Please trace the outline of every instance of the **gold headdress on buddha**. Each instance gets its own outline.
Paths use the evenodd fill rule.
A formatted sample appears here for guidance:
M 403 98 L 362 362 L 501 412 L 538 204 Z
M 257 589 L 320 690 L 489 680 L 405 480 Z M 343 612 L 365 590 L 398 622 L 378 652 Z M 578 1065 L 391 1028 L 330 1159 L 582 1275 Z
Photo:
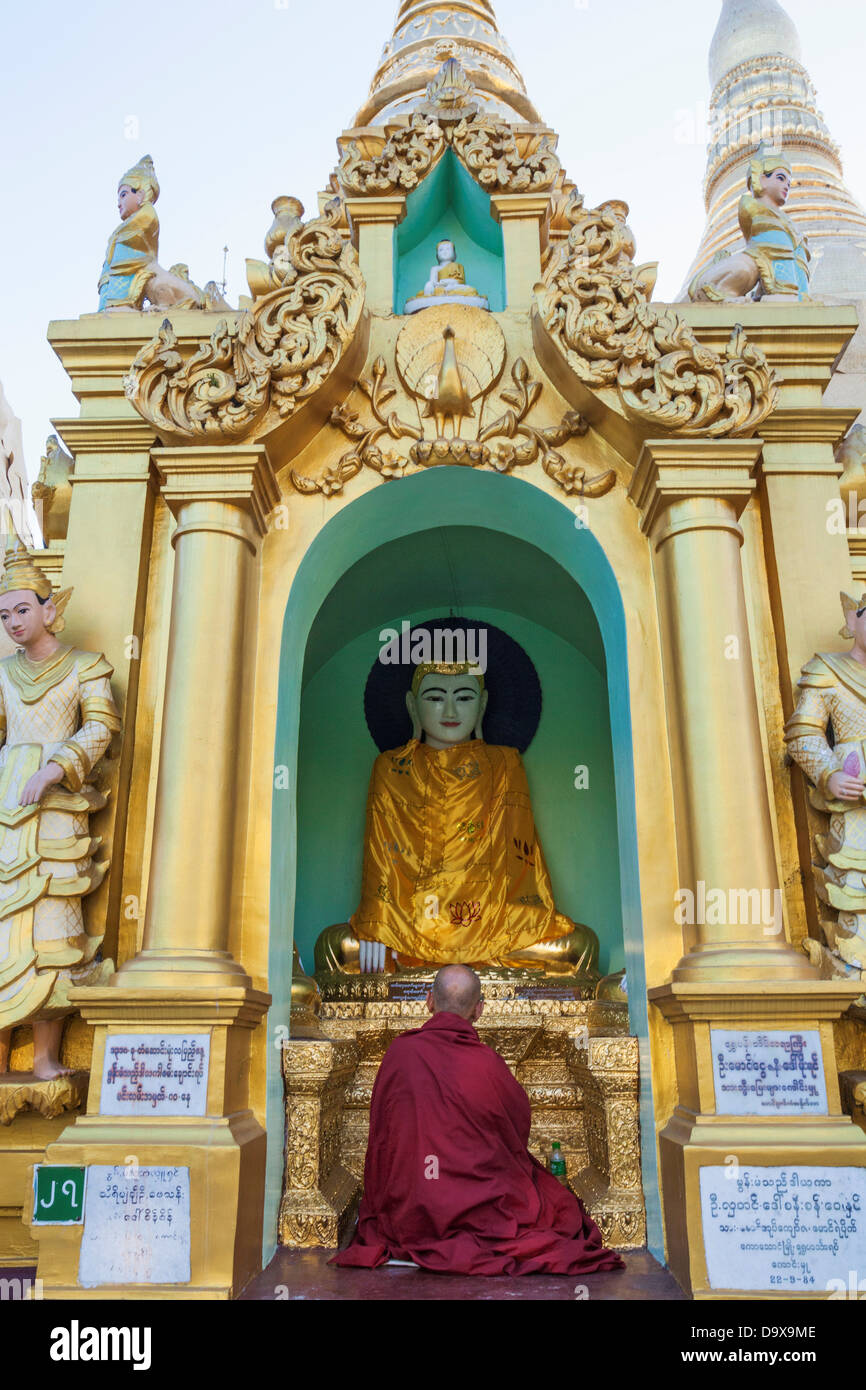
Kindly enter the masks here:
M 774 148 L 768 141 L 761 141 L 755 156 L 750 160 L 748 183 L 753 194 L 758 195 L 762 192 L 761 178 L 774 172 L 780 168 L 784 168 L 793 177 L 793 171 L 791 163 L 780 147 Z
M 135 165 L 125 173 L 118 183 L 118 188 L 126 186 L 133 190 L 142 192 L 146 202 L 155 203 L 158 199 L 160 190 L 151 156 L 146 155 Z
M 840 636 L 846 639 L 852 639 L 855 635 L 850 629 L 848 621 L 849 613 L 858 611 L 866 606 L 866 595 L 865 593 L 859 601 L 843 592 L 840 595 L 843 612 L 845 619 L 845 624 L 840 631 Z
M 56 611 L 56 619 L 47 627 L 55 636 L 65 628 L 63 614 L 73 591 L 71 587 L 52 595 L 52 585 L 45 573 L 33 562 L 26 547 L 16 538 L 16 544 L 6 549 L 4 570 L 0 580 L 0 596 L 11 592 L 32 591 L 43 602 L 52 597 Z
M 429 662 L 419 664 L 416 668 L 412 682 L 411 690 L 413 695 L 417 697 L 421 683 L 426 675 L 433 673 L 445 675 L 471 675 L 478 680 L 480 690 L 484 691 L 484 676 L 478 664 L 474 662 L 453 663 L 443 662 Z

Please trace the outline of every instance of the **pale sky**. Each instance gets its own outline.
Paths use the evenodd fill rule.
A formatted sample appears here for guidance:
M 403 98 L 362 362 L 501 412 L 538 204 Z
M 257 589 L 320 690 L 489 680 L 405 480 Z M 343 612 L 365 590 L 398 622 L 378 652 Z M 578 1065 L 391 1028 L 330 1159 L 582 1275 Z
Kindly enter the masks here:
M 35 477 L 51 419 L 78 415 L 66 376 L 46 341 L 47 323 L 96 310 L 98 278 L 108 237 L 117 222 L 117 179 L 145 153 L 152 154 L 160 181 L 160 263 L 186 262 L 196 283 L 222 278 L 223 246 L 229 245 L 227 298 L 233 305 L 245 290 L 244 259 L 260 257 L 275 195 L 297 194 L 311 214 L 336 160 L 335 140 L 360 105 L 395 17 L 397 0 L 158 0 L 120 7 L 112 0 L 82 0 L 81 4 L 11 0 L 4 15 L 3 129 L 0 138 L 0 373 L 10 404 L 23 421 L 28 472 Z M 708 51 L 721 0 L 496 0 L 497 15 L 542 118 L 560 134 L 559 157 L 591 207 L 611 196 L 627 200 L 638 243 L 637 260 L 662 262 L 656 300 L 676 295 L 702 234 Z M 865 94 L 866 9 L 860 0 L 786 0 L 832 133 L 841 146 L 848 186 L 866 202 Z

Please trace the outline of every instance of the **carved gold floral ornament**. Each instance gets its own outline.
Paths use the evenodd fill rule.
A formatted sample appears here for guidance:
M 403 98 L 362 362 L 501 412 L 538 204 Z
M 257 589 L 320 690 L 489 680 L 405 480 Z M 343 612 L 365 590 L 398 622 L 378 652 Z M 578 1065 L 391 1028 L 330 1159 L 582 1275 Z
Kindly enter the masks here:
M 348 197 L 378 196 L 411 192 L 425 179 L 450 146 L 475 180 L 489 193 L 543 192 L 553 187 L 562 168 L 549 137 L 535 132 L 515 132 L 509 124 L 486 115 L 474 114 L 450 123 L 441 110 L 436 120 L 427 115 L 415 113 L 409 125 L 391 132 L 378 153 L 366 154 L 357 141 L 349 142 L 337 170 L 337 180 Z
M 504 474 L 541 460 L 543 470 L 568 496 L 602 497 L 614 487 L 617 476 L 612 469 L 587 479 L 585 467 L 566 460 L 557 450 L 571 438 L 585 436 L 589 426 L 577 412 L 568 411 L 557 425 L 540 428 L 527 422 L 541 394 L 542 382 L 532 380 L 525 360 L 518 358 L 511 370 L 513 386 L 500 392 L 500 398 L 509 408 L 474 439 L 452 438 L 425 438 L 422 426 L 385 409 L 398 392 L 389 380 L 385 359 L 378 357 L 369 376 L 360 378 L 357 386 L 369 401 L 374 421 L 365 425 L 359 412 L 346 403 L 334 409 L 329 423 L 353 441 L 353 447 L 316 479 L 292 472 L 291 480 L 297 491 L 307 494 L 339 495 L 347 482 L 369 467 L 388 480 L 400 478 L 426 467 L 445 464 L 491 468 Z M 411 447 L 405 453 L 381 447 L 386 437 L 391 440 L 413 439 Z
M 163 439 L 230 441 L 250 436 L 254 431 L 290 416 L 301 402 L 316 392 L 333 372 L 356 332 L 364 306 L 364 284 L 355 250 L 338 229 L 339 208 L 331 203 L 321 216 L 299 227 L 287 242 L 288 266 L 282 286 L 261 298 L 233 324 L 223 320 L 187 361 L 179 351 L 176 334 L 168 320 L 136 357 L 125 381 L 126 394 L 141 415 L 153 424 Z
M 741 326 L 736 326 L 722 355 L 701 344 L 690 327 L 673 308 L 656 307 L 650 303 L 656 267 L 633 265 L 634 239 L 625 221 L 627 206 L 613 201 L 591 211 L 584 209 L 582 197 L 575 193 L 567 210 L 572 232 L 552 253 L 536 292 L 536 311 L 545 329 L 577 377 L 590 388 L 615 387 L 628 414 L 660 428 L 687 435 L 750 436 L 776 405 L 775 375 L 762 351 L 750 342 Z

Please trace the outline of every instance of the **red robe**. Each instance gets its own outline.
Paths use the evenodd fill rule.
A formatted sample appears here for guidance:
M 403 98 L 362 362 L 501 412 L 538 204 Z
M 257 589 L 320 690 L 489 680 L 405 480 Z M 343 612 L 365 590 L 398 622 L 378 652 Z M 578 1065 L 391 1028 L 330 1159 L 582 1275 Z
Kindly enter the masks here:
M 406 1033 L 392 1042 L 380 1067 L 372 1095 L 370 1132 L 358 1226 L 352 1245 L 332 1259 L 336 1265 L 372 1268 L 392 1259 L 412 1261 L 426 1270 L 471 1275 L 586 1274 L 623 1268 L 621 1257 L 604 1248 L 600 1231 L 576 1197 L 560 1183 L 527 1151 L 531 1115 L 528 1097 L 498 1053 L 481 1042 L 472 1024 L 453 1013 L 439 1012 L 419 1030 Z

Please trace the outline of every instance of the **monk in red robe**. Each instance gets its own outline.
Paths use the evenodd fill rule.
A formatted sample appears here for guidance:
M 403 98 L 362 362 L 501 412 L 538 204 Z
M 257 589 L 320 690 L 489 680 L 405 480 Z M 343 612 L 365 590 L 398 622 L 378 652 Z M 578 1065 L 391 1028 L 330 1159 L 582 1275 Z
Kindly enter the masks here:
M 430 1271 L 471 1275 L 587 1274 L 624 1268 L 620 1255 L 604 1248 L 600 1231 L 577 1198 L 556 1180 L 527 1150 L 531 1116 L 528 1098 L 499 1055 L 480 1040 L 473 1025 L 483 1010 L 479 977 L 465 965 L 448 965 L 438 972 L 426 1004 L 433 1015 L 421 1029 L 400 1036 L 389 1047 L 374 1085 L 362 1201 L 355 1240 L 331 1262 L 339 1265 L 372 1268 L 391 1260 L 410 1262 Z

